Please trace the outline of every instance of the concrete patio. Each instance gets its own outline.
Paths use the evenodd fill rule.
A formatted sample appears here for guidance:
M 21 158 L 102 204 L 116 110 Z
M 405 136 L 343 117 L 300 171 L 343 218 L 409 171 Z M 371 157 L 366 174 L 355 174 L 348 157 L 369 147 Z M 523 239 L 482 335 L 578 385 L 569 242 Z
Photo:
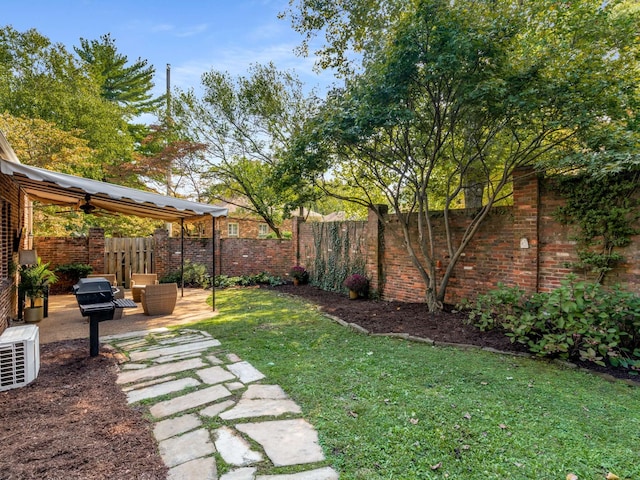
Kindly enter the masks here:
M 183 298 L 179 289 L 176 306 L 173 313 L 169 315 L 150 316 L 144 315 L 141 304 L 136 308 L 124 309 L 122 318 L 100 322 L 100 336 L 121 334 L 129 332 L 147 330 L 162 327 L 168 327 L 188 324 L 213 317 L 215 313 L 205 300 L 211 295 L 211 290 L 191 289 L 185 289 Z M 71 294 L 57 295 L 49 297 L 49 306 L 48 317 L 38 323 L 41 344 L 65 340 L 86 338 L 89 342 L 89 324 L 87 318 L 81 316 L 75 296 Z M 128 289 L 125 293 L 125 298 L 131 298 L 131 293 Z

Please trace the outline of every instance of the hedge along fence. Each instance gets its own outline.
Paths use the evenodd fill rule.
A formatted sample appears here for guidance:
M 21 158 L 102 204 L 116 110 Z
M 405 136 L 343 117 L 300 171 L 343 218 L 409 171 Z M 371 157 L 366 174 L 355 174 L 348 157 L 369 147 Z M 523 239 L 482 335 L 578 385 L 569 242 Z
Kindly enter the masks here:
M 311 265 L 305 265 L 310 271 L 310 283 L 323 289 L 331 291 L 344 291 L 343 282 L 346 277 L 354 273 L 366 274 L 365 269 L 367 257 L 367 241 L 366 232 L 367 222 L 330 222 L 322 223 L 316 222 L 300 225 L 311 232 L 313 239 L 312 244 L 305 244 L 305 257 L 313 260 Z

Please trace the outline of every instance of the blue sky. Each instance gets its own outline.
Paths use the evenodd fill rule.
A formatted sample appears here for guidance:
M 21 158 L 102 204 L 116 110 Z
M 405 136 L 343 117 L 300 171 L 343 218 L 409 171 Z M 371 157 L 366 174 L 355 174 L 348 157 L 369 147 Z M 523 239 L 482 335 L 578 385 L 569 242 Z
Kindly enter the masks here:
M 73 46 L 77 46 L 81 37 L 92 41 L 109 32 L 115 40 L 117 49 L 132 61 L 141 56 L 156 67 L 156 94 L 162 94 L 166 88 L 165 64 L 171 64 L 171 86 L 186 89 L 199 87 L 201 74 L 212 69 L 229 72 L 233 75 L 245 74 L 250 64 L 272 62 L 280 69 L 294 70 L 309 88 L 316 87 L 321 96 L 333 79 L 329 73 L 318 75 L 312 71 L 313 59 L 297 57 L 293 51 L 303 38 L 291 28 L 289 19 L 279 20 L 276 15 L 287 7 L 288 0 L 37 0 L 2 0 L 2 26 L 9 24 L 21 32 L 33 27 L 52 41 L 64 44 L 71 52 Z

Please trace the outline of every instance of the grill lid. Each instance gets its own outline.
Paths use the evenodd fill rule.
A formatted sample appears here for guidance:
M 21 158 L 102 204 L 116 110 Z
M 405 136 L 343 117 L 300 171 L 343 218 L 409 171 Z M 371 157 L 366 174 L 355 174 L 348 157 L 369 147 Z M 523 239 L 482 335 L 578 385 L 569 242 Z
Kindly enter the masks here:
M 107 279 L 100 277 L 94 277 L 92 278 L 81 278 L 78 282 L 73 288 L 73 293 L 77 295 L 79 294 L 96 293 L 100 293 L 104 292 L 112 294 L 112 287 L 110 283 Z

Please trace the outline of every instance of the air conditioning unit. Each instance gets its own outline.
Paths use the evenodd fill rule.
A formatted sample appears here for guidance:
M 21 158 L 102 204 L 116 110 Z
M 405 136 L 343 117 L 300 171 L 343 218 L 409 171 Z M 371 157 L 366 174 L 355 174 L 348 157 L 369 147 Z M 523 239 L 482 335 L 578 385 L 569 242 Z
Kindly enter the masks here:
M 37 377 L 40 366 L 39 343 L 39 330 L 37 326 L 33 325 L 25 325 L 7 328 L 0 336 L 0 391 L 21 387 L 27 385 Z

